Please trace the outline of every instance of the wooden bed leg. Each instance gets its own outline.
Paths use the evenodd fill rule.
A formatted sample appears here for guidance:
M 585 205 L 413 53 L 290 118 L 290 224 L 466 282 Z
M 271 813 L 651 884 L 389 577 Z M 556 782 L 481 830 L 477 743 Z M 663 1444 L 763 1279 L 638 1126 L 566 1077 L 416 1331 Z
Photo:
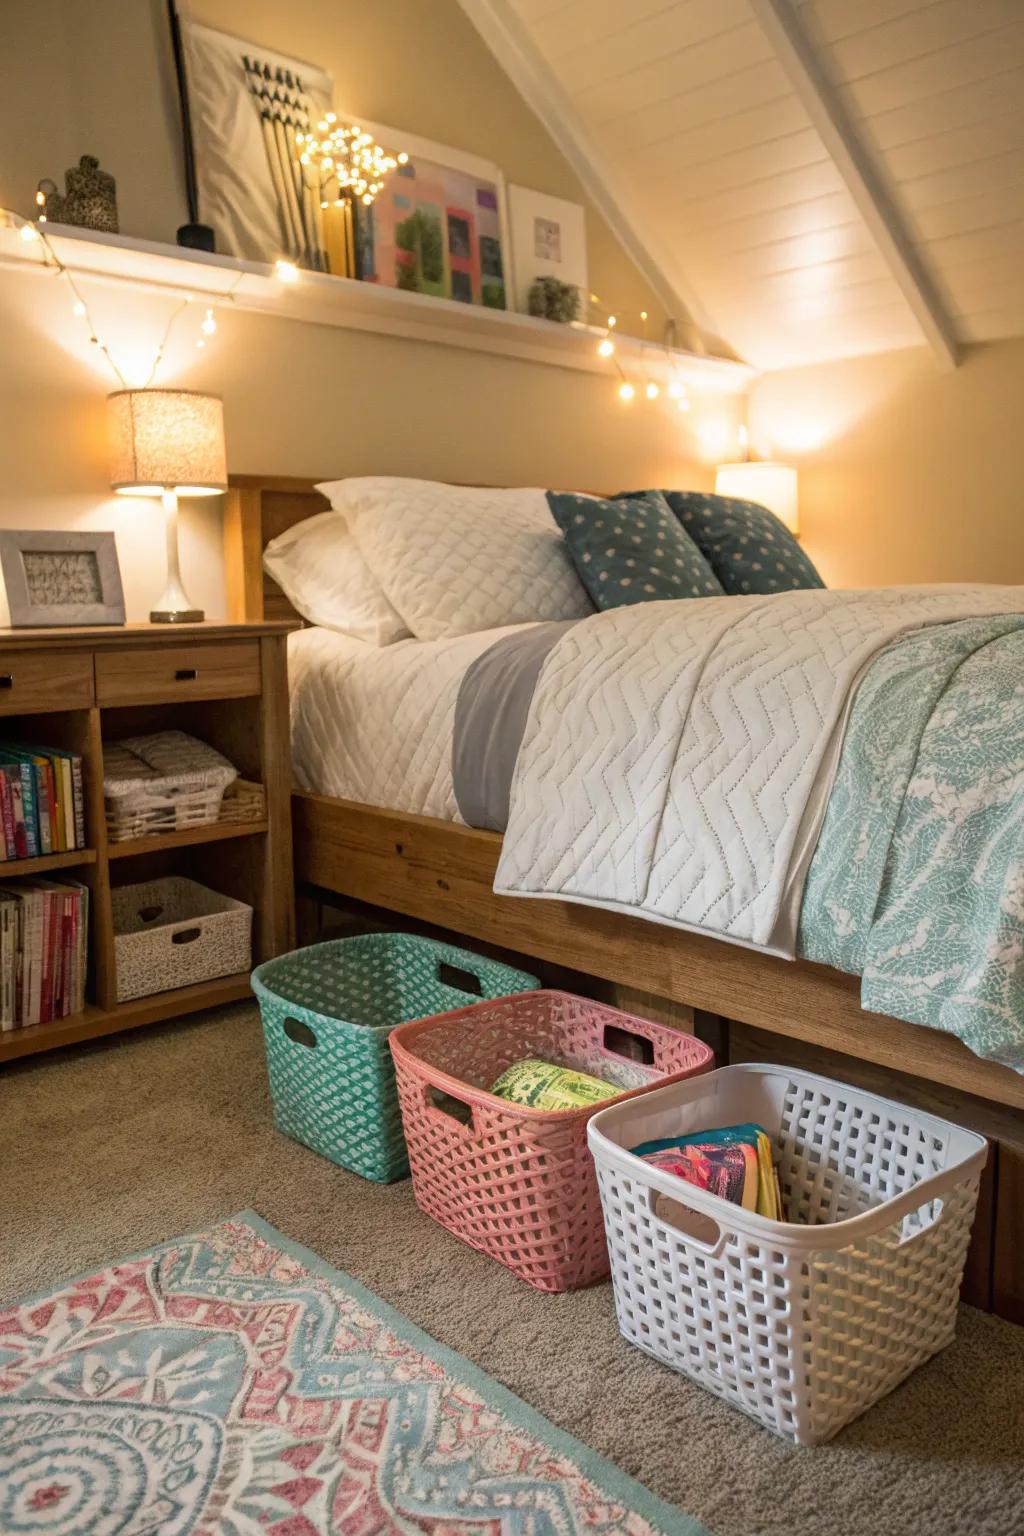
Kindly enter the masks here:
M 296 888 L 295 901 L 296 942 L 298 948 L 316 943 L 320 935 L 322 924 L 322 912 L 321 903 L 313 893 L 299 884 Z
M 730 1033 L 730 1022 L 727 1018 L 702 1010 L 694 1010 L 693 1031 L 702 1042 L 711 1047 L 715 1054 L 715 1066 L 720 1067 L 729 1065 Z

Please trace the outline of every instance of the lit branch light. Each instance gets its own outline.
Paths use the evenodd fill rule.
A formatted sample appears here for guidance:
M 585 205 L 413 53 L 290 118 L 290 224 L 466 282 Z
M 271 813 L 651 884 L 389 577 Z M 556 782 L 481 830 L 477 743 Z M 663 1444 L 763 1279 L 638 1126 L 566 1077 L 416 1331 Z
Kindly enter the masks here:
M 315 131 L 295 134 L 301 165 L 310 172 L 314 191 L 319 192 L 320 208 L 339 207 L 349 200 L 357 200 L 369 207 L 383 187 L 385 177 L 399 166 L 408 163 L 408 155 L 403 152 L 393 155 L 384 150 L 370 134 L 357 125 L 338 125 L 335 113 L 328 113 L 317 125 Z

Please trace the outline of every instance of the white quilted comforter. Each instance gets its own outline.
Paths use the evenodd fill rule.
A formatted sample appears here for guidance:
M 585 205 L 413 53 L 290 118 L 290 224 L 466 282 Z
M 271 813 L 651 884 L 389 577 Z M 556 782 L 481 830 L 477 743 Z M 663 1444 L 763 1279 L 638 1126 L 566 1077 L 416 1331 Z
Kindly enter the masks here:
M 855 684 L 881 648 L 906 631 L 975 615 L 1024 612 L 1024 587 L 955 587 L 888 588 L 862 592 L 804 591 L 767 598 L 718 598 L 621 608 L 593 616 L 570 629 L 548 656 L 536 689 L 512 787 L 511 814 L 495 885 L 503 894 L 556 898 L 616 909 L 792 957 L 803 881 L 821 824 Z
M 307 628 L 289 636 L 289 668 L 293 769 L 298 787 L 311 792 L 448 820 L 460 820 L 452 781 L 452 745 L 456 699 L 464 673 L 473 660 L 516 625 L 437 641 L 406 640 L 381 648 L 324 628 Z

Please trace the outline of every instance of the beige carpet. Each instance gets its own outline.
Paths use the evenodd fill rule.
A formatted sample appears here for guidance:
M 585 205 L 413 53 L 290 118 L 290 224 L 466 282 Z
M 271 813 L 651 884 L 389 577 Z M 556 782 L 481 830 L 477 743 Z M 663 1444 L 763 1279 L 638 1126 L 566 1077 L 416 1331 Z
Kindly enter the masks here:
M 796 1450 L 629 1347 L 617 1335 L 609 1286 L 562 1297 L 539 1296 L 493 1263 L 465 1249 L 415 1210 L 408 1181 L 385 1189 L 365 1183 L 277 1134 L 272 1127 L 255 1009 L 244 1007 L 36 1060 L 0 1072 L 0 1298 L 7 1300 L 251 1206 L 286 1234 L 367 1284 L 436 1338 L 464 1353 L 556 1422 L 722 1536 L 1003 1536 L 1024 1531 L 1024 1331 L 964 1308 L 957 1343 L 831 1444 L 818 1450 Z

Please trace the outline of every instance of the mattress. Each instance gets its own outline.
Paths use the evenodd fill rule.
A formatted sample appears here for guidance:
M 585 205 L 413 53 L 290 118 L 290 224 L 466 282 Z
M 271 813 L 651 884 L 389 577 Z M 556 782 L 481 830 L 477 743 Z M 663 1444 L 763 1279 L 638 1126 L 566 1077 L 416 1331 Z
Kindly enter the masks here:
M 312 626 L 288 637 L 293 771 L 298 786 L 307 791 L 390 809 L 461 822 L 452 776 L 452 749 L 456 705 L 463 676 L 474 661 L 505 636 L 536 627 L 519 624 L 436 641 L 406 640 L 381 648 L 332 631 Z

